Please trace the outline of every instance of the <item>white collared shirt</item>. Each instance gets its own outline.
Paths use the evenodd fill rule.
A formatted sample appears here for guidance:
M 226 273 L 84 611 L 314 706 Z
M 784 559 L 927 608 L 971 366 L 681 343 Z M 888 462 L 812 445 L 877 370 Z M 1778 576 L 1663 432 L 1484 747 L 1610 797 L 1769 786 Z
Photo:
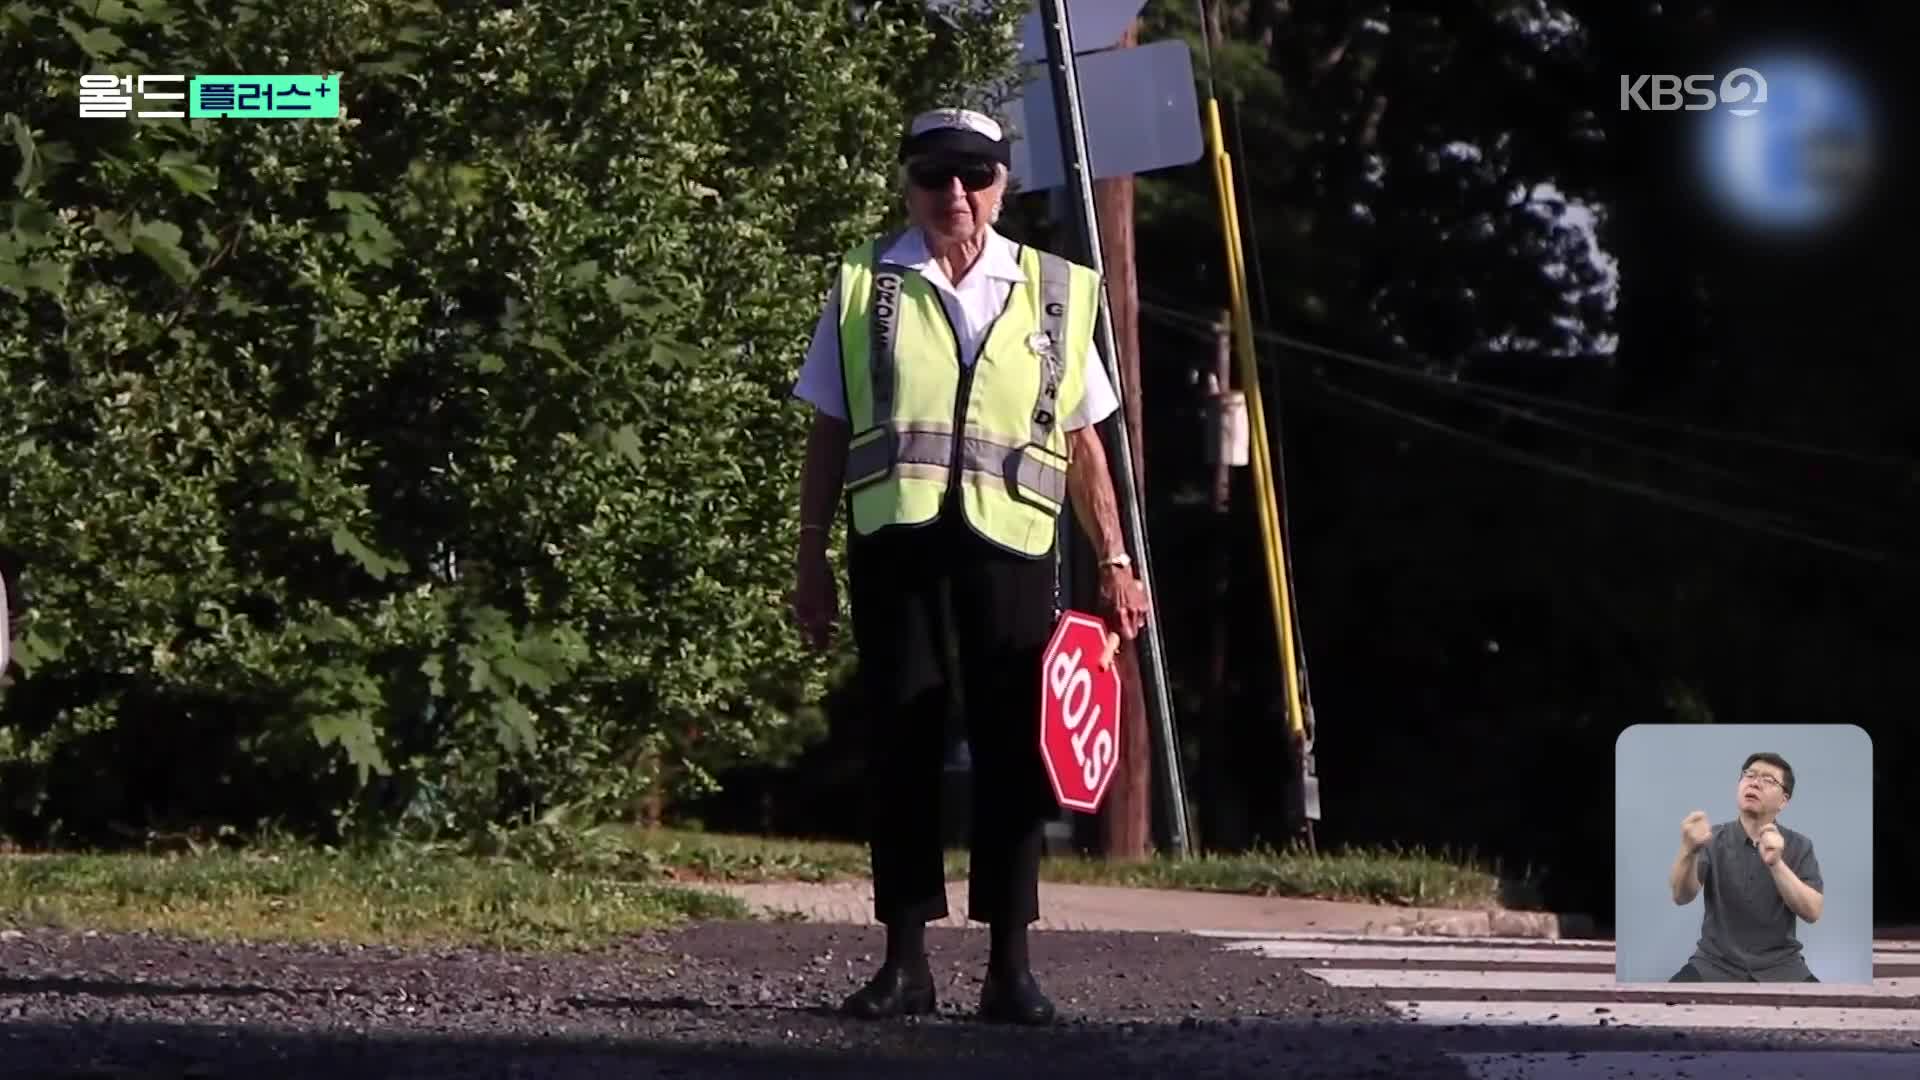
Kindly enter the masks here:
M 956 331 L 962 362 L 971 367 L 993 322 L 1004 309 L 1013 287 L 1028 280 L 1016 256 L 1017 246 L 989 226 L 985 248 L 960 285 L 954 286 L 929 251 L 920 228 L 912 228 L 880 255 L 880 259 L 916 270 L 933 286 Z M 844 420 L 846 411 L 838 330 L 839 299 L 837 282 L 831 291 L 817 323 L 793 394 L 829 415 Z M 1085 392 L 1079 406 L 1061 419 L 1061 430 L 1070 431 L 1105 420 L 1119 407 L 1097 345 L 1090 350 L 1085 375 Z

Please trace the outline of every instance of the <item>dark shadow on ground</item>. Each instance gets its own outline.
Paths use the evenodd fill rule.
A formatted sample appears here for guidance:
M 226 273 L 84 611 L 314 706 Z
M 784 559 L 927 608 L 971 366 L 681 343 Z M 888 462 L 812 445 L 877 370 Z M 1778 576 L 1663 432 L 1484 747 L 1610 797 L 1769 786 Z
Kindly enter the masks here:
M 1468 1080 L 1452 1053 L 1760 1050 L 1795 1046 L 1785 1036 L 1719 1036 L 1614 1030 L 1467 1030 L 1395 1024 L 1208 1021 L 1196 1023 L 1076 1024 L 1041 1030 L 1004 1029 L 945 1016 L 878 1026 L 800 1015 L 818 1010 L 739 1010 L 735 1017 L 688 1015 L 637 1022 L 631 1034 L 500 1035 L 477 1032 L 337 1029 L 296 1031 L 259 1026 L 110 1022 L 0 1022 L 0 1077 L 23 1080 L 215 1080 L 266 1077 L 276 1080 L 400 1080 L 687 1078 L 739 1080 L 779 1077 L 910 1077 L 916 1080 L 1040 1075 L 1055 1080 L 1137 1077 L 1285 1076 L 1302 1080 Z M 609 1011 L 674 1009 L 667 1003 L 638 1000 L 604 1003 Z M 1832 1049 L 1905 1049 L 1856 1040 L 1825 1044 Z

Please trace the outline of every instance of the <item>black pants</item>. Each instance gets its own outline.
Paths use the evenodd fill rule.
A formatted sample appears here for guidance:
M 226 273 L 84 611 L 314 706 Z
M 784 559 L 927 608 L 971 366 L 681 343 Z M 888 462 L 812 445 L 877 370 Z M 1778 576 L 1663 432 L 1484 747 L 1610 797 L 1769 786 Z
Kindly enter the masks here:
M 937 524 L 852 538 L 849 555 L 850 602 L 871 740 L 869 786 L 874 813 L 870 835 L 876 916 L 882 923 L 935 921 L 947 916 L 941 822 L 941 782 L 950 687 L 960 690 L 973 768 L 969 916 L 977 922 L 1025 924 L 1038 919 L 1038 870 L 1045 822 L 1059 813 L 1038 747 L 1041 658 L 1053 627 L 1054 560 L 1011 555 L 976 536 L 950 505 Z M 948 670 L 948 643 L 955 646 L 959 671 Z

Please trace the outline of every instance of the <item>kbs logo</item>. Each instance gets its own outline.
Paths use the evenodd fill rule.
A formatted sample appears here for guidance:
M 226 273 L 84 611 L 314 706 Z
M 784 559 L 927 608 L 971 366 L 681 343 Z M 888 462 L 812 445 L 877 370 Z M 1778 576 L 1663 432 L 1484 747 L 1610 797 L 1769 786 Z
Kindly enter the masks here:
M 1722 105 L 1735 117 L 1752 117 L 1760 111 L 1758 107 L 1767 101 L 1767 81 L 1756 69 L 1741 67 L 1717 78 L 1711 75 L 1645 75 L 1620 77 L 1620 107 L 1622 111 L 1640 110 L 1653 111 L 1706 111 Z

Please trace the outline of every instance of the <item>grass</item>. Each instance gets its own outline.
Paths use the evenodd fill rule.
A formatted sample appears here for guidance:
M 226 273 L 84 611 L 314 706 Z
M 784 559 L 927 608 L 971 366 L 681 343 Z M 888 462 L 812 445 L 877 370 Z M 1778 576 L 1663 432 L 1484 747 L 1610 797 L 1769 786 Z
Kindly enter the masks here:
M 413 852 L 363 855 L 289 850 L 266 853 L 219 851 L 193 855 L 0 855 L 0 925 L 153 932 L 229 940 L 321 941 L 410 945 L 470 944 L 538 948 L 585 947 L 622 935 L 665 927 L 688 917 L 746 917 L 745 905 L 727 896 L 655 883 L 611 880 L 586 874 L 543 870 L 519 862 Z
M 825 882 L 852 880 L 865 877 L 871 869 L 866 846 L 842 842 L 722 834 L 676 829 L 632 827 L 616 831 L 618 839 L 639 860 L 668 878 L 737 883 L 752 883 L 786 881 Z
M 1470 859 L 1420 850 L 1373 849 L 1326 853 L 1266 851 L 1175 859 L 1163 857 L 1127 862 L 1080 856 L 1054 856 L 1042 861 L 1043 881 L 1373 902 L 1430 907 L 1481 907 L 1502 903 L 1503 889 L 1500 875 Z M 677 878 L 738 883 L 785 881 L 829 882 L 860 879 L 869 872 L 866 847 L 842 842 L 734 836 L 682 830 L 634 828 L 625 832 L 625 842 L 646 861 Z M 946 853 L 948 880 L 965 878 L 968 860 L 963 849 Z
M 689 884 L 859 880 L 870 868 L 865 846 L 843 842 L 721 835 L 692 830 L 605 828 L 587 831 L 529 830 L 511 838 L 485 858 L 437 846 L 402 846 L 378 852 L 341 853 L 271 841 L 239 851 L 209 844 L 181 854 L 0 855 L 0 926 L 160 932 L 203 939 L 342 942 L 420 946 L 462 944 L 533 948 L 587 947 L 694 918 L 746 918 L 748 906 L 734 898 Z M 1420 852 L 1378 850 L 1340 853 L 1273 852 L 1123 862 L 1076 856 L 1046 858 L 1041 875 L 1048 881 L 1376 902 L 1429 907 L 1478 907 L 1501 903 L 1500 876 L 1467 860 Z M 950 880 L 965 877 L 967 853 L 953 850 L 945 856 Z
M 1198 856 L 1183 860 L 1159 859 L 1127 863 L 1078 856 L 1049 858 L 1042 866 L 1045 881 L 1385 903 L 1413 906 L 1474 908 L 1502 904 L 1502 879 L 1489 870 L 1436 854 L 1374 850 L 1331 853 L 1263 852 Z

